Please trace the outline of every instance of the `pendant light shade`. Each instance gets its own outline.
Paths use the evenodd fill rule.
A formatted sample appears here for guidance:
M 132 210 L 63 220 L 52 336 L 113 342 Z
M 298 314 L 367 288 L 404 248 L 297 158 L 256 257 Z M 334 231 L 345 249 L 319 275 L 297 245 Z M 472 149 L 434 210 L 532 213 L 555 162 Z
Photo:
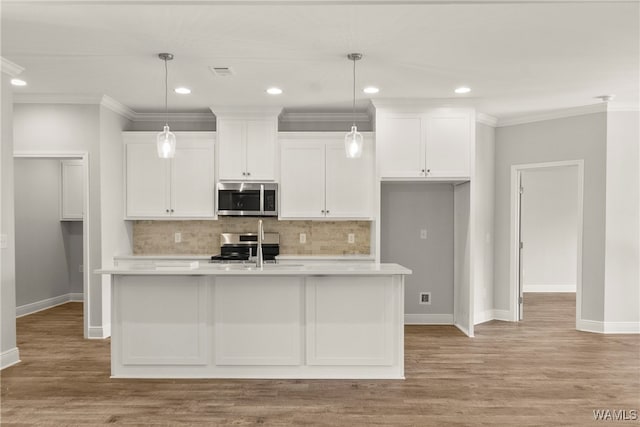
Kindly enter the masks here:
M 173 158 L 175 155 L 176 141 L 176 137 L 170 130 L 168 123 L 168 70 L 167 61 L 172 60 L 173 58 L 173 54 L 167 53 L 161 53 L 157 56 L 164 61 L 165 71 L 165 115 L 166 119 L 163 131 L 157 134 L 157 153 L 160 158 Z
M 176 137 L 170 130 L 169 126 L 165 125 L 163 131 L 157 134 L 157 146 L 158 156 L 161 158 L 173 158 L 175 154 L 176 141 Z
M 355 121 L 355 96 L 356 74 L 355 65 L 358 60 L 362 59 L 362 53 L 352 53 L 347 55 L 347 58 L 353 62 L 353 101 L 352 105 L 353 123 L 351 130 L 345 137 L 345 150 L 347 158 L 358 158 L 362 156 L 363 148 L 363 136 L 357 131 L 357 127 Z
M 361 157 L 363 149 L 363 138 L 361 134 L 357 130 L 357 126 L 353 125 L 350 132 L 346 134 L 345 139 L 345 147 L 347 158 L 357 158 Z

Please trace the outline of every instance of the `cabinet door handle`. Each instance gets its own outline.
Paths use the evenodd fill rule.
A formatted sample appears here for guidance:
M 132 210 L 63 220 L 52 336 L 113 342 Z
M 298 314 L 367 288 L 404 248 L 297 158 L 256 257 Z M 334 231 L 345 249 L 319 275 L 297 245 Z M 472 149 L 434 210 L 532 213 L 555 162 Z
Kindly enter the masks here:
M 325 212 L 325 210 L 321 210 L 321 213 L 324 214 Z
M 166 213 L 169 213 L 169 209 L 166 209 Z
M 328 210 L 326 210 L 326 214 L 329 214 L 331 212 Z
M 175 212 L 174 211 L 174 209 L 171 209 L 171 213 Z
M 427 169 L 426 173 L 427 171 L 427 174 L 430 174 L 430 169 Z
M 247 172 L 246 175 L 249 176 L 252 174 L 249 172 Z
M 245 176 L 246 176 L 246 172 L 242 172 L 242 175 Z

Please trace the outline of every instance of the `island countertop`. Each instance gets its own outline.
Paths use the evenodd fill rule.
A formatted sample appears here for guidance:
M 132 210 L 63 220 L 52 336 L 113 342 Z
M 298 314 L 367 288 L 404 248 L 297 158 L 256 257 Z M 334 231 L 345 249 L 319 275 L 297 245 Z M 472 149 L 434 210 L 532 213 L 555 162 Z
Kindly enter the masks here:
M 370 276 L 407 275 L 413 273 L 409 269 L 398 264 L 392 263 L 328 263 L 318 264 L 314 263 L 286 264 L 266 264 L 261 268 L 256 267 L 255 264 L 224 264 L 199 261 L 184 262 L 176 261 L 170 262 L 132 264 L 101 269 L 94 271 L 98 274 L 127 275 L 188 275 L 235 276 L 284 276 L 349 275 Z

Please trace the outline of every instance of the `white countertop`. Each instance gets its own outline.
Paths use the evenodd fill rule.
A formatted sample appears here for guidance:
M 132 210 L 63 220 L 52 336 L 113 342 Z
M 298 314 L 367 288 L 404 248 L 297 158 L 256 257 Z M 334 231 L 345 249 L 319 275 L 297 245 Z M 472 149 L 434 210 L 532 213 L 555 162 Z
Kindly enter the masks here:
M 278 264 L 265 264 L 263 268 L 259 269 L 252 264 L 225 264 L 202 262 L 195 264 L 177 261 L 172 264 L 164 261 L 159 267 L 147 262 L 137 264 L 133 263 L 125 266 L 111 267 L 94 271 L 98 274 L 131 275 L 193 275 L 256 276 L 284 276 L 335 275 L 407 275 L 413 273 L 408 269 L 398 264 L 365 262 L 361 263 L 340 263 Z

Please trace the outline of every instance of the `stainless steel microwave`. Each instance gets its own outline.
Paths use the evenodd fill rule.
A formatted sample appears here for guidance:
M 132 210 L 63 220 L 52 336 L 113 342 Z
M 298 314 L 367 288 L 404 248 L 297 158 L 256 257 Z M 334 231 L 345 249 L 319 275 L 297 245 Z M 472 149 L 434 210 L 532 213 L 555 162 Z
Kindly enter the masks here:
M 218 215 L 227 216 L 278 216 L 278 183 L 270 183 L 224 182 L 217 184 Z

